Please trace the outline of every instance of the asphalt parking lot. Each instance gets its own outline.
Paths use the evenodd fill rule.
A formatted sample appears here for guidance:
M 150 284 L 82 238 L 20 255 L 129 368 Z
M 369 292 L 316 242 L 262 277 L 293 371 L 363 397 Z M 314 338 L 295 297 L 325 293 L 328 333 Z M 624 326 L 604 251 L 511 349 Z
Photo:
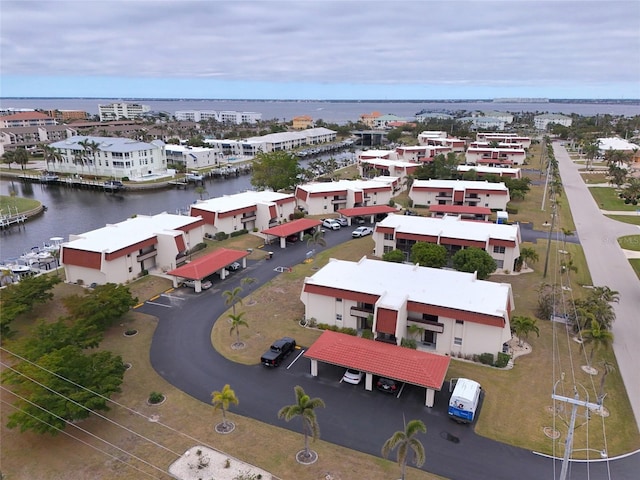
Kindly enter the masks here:
M 179 288 L 145 303 L 138 310 L 158 317 L 159 321 L 151 346 L 150 357 L 154 369 L 172 385 L 209 405 L 211 392 L 230 382 L 241 401 L 233 412 L 297 432 L 299 426 L 277 418 L 278 409 L 293 402 L 293 387 L 300 384 L 310 396 L 322 398 L 327 406 L 317 412 L 322 439 L 348 448 L 379 456 L 384 441 L 401 428 L 404 420 L 422 419 L 427 427 L 427 434 L 421 438 L 427 452 L 427 459 L 423 469 L 452 479 L 467 480 L 497 480 L 553 478 L 554 466 L 551 460 L 524 450 L 478 436 L 470 425 L 460 425 L 449 419 L 447 414 L 448 384 L 436 395 L 434 408 L 424 406 L 425 393 L 423 388 L 405 384 L 398 396 L 363 389 L 365 384 L 353 385 L 340 382 L 345 368 L 319 363 L 319 376 L 311 377 L 310 360 L 294 352 L 280 367 L 271 369 L 261 365 L 247 366 L 234 363 L 219 355 L 211 345 L 210 336 L 213 325 L 226 308 L 220 292 L 239 285 L 241 277 L 248 275 L 258 279 L 256 288 L 277 275 L 274 267 L 294 265 L 302 261 L 308 248 L 302 241 L 290 249 L 275 249 L 274 260 L 249 261 L 248 268 L 214 284 L 211 289 L 198 293 L 186 288 Z M 590 478 L 607 478 L 608 470 L 613 473 L 611 479 L 637 479 L 636 455 L 610 464 L 600 463 L 590 465 Z M 329 247 L 350 239 L 352 229 L 344 228 L 325 235 Z M 585 463 L 574 463 L 571 478 L 587 478 Z M 488 390 L 485 395 L 495 395 Z

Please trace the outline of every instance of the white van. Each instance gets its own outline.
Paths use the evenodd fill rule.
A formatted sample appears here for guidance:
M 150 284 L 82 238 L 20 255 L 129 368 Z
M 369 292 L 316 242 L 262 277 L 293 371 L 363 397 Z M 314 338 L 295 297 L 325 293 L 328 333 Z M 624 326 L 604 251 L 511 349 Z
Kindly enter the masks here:
M 481 388 L 479 382 L 464 378 L 452 379 L 450 383 L 450 391 L 453 390 L 449 403 L 448 411 L 449 417 L 460 423 L 469 423 L 473 422 L 480 398 Z

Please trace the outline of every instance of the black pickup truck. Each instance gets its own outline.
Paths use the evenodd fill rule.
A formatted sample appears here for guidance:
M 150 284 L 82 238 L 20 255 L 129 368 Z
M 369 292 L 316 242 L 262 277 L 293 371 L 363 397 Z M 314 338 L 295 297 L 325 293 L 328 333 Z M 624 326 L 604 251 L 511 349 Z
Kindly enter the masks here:
M 283 338 L 274 342 L 268 351 L 263 354 L 261 358 L 261 362 L 264 366 L 271 367 L 276 367 L 296 348 L 296 342 L 293 338 L 287 337 L 283 337 Z

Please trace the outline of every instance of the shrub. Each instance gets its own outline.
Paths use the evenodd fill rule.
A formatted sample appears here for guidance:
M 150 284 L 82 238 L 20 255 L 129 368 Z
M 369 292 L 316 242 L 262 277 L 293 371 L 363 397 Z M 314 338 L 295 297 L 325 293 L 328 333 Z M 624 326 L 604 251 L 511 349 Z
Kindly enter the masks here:
M 514 207 L 507 206 L 506 211 L 509 214 L 518 214 L 518 209 Z
M 148 270 L 145 269 L 141 271 L 140 276 L 141 277 L 147 276 L 149 274 Z
M 507 354 L 499 351 L 498 356 L 495 365 L 498 368 L 503 368 L 507 366 L 510 359 L 510 355 Z
M 392 199 L 390 199 L 388 203 L 388 206 L 391 207 L 395 207 L 395 201 Z
M 230 234 L 230 237 L 235 237 L 249 233 L 247 229 L 240 229 L 242 230 L 235 231 Z
M 356 336 L 357 334 L 357 330 L 349 327 L 343 327 L 341 328 L 340 328 L 339 332 L 342 333 L 353 336 Z
M 480 362 L 481 363 L 487 365 L 494 365 L 494 355 L 491 353 L 481 353 L 478 358 Z
M 257 227 L 253 227 L 252 231 L 255 233 L 256 232 L 258 232 L 258 228 Z
M 154 391 L 149 394 L 148 401 L 151 404 L 157 404 L 162 402 L 165 396 L 161 393 Z
M 373 333 L 371 329 L 366 329 L 362 331 L 362 338 L 373 340 L 374 336 Z
M 298 219 L 303 218 L 305 217 L 305 213 L 303 211 L 297 210 L 293 213 L 293 219 Z
M 229 235 L 224 232 L 219 232 L 215 234 L 215 239 L 219 241 L 225 240 L 225 239 L 229 238 Z
M 401 342 L 401 346 L 408 348 L 415 349 L 417 349 L 417 343 L 415 339 L 407 338 L 402 338 Z
M 129 177 L 125 176 L 126 177 L 122 177 L 121 181 L 125 182 L 130 180 Z

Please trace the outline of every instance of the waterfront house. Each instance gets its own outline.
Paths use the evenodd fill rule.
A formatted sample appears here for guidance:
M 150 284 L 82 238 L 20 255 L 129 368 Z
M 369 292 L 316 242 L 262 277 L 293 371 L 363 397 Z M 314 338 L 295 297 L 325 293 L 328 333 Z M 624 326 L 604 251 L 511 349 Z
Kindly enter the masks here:
M 135 279 L 152 269 L 157 268 L 167 271 L 172 269 L 186 261 L 188 251 L 203 241 L 204 231 L 204 223 L 203 218 L 169 214 L 165 212 L 152 216 L 139 215 L 121 222 L 77 235 L 70 235 L 69 241 L 62 244 L 60 258 L 68 282 L 89 285 L 93 283 L 99 284 L 112 283 L 122 284 Z
M 165 144 L 157 139 L 148 143 L 127 138 L 80 136 L 74 136 L 65 140 L 49 144 L 60 153 L 60 161 L 56 161 L 49 169 L 58 173 L 66 173 L 81 176 L 88 176 L 111 177 L 118 179 L 127 178 L 132 181 L 141 180 L 167 174 Z
M 478 280 L 475 274 L 363 258 L 357 262 L 332 259 L 312 276 L 305 279 L 300 298 L 305 306 L 305 318 L 312 318 L 321 323 L 360 330 L 371 329 L 375 339 L 399 345 L 404 337 L 417 339 L 419 349 L 450 355 L 471 355 L 491 353 L 495 356 L 505 348 L 505 344 L 511 339 L 510 316 L 515 306 L 510 284 Z

